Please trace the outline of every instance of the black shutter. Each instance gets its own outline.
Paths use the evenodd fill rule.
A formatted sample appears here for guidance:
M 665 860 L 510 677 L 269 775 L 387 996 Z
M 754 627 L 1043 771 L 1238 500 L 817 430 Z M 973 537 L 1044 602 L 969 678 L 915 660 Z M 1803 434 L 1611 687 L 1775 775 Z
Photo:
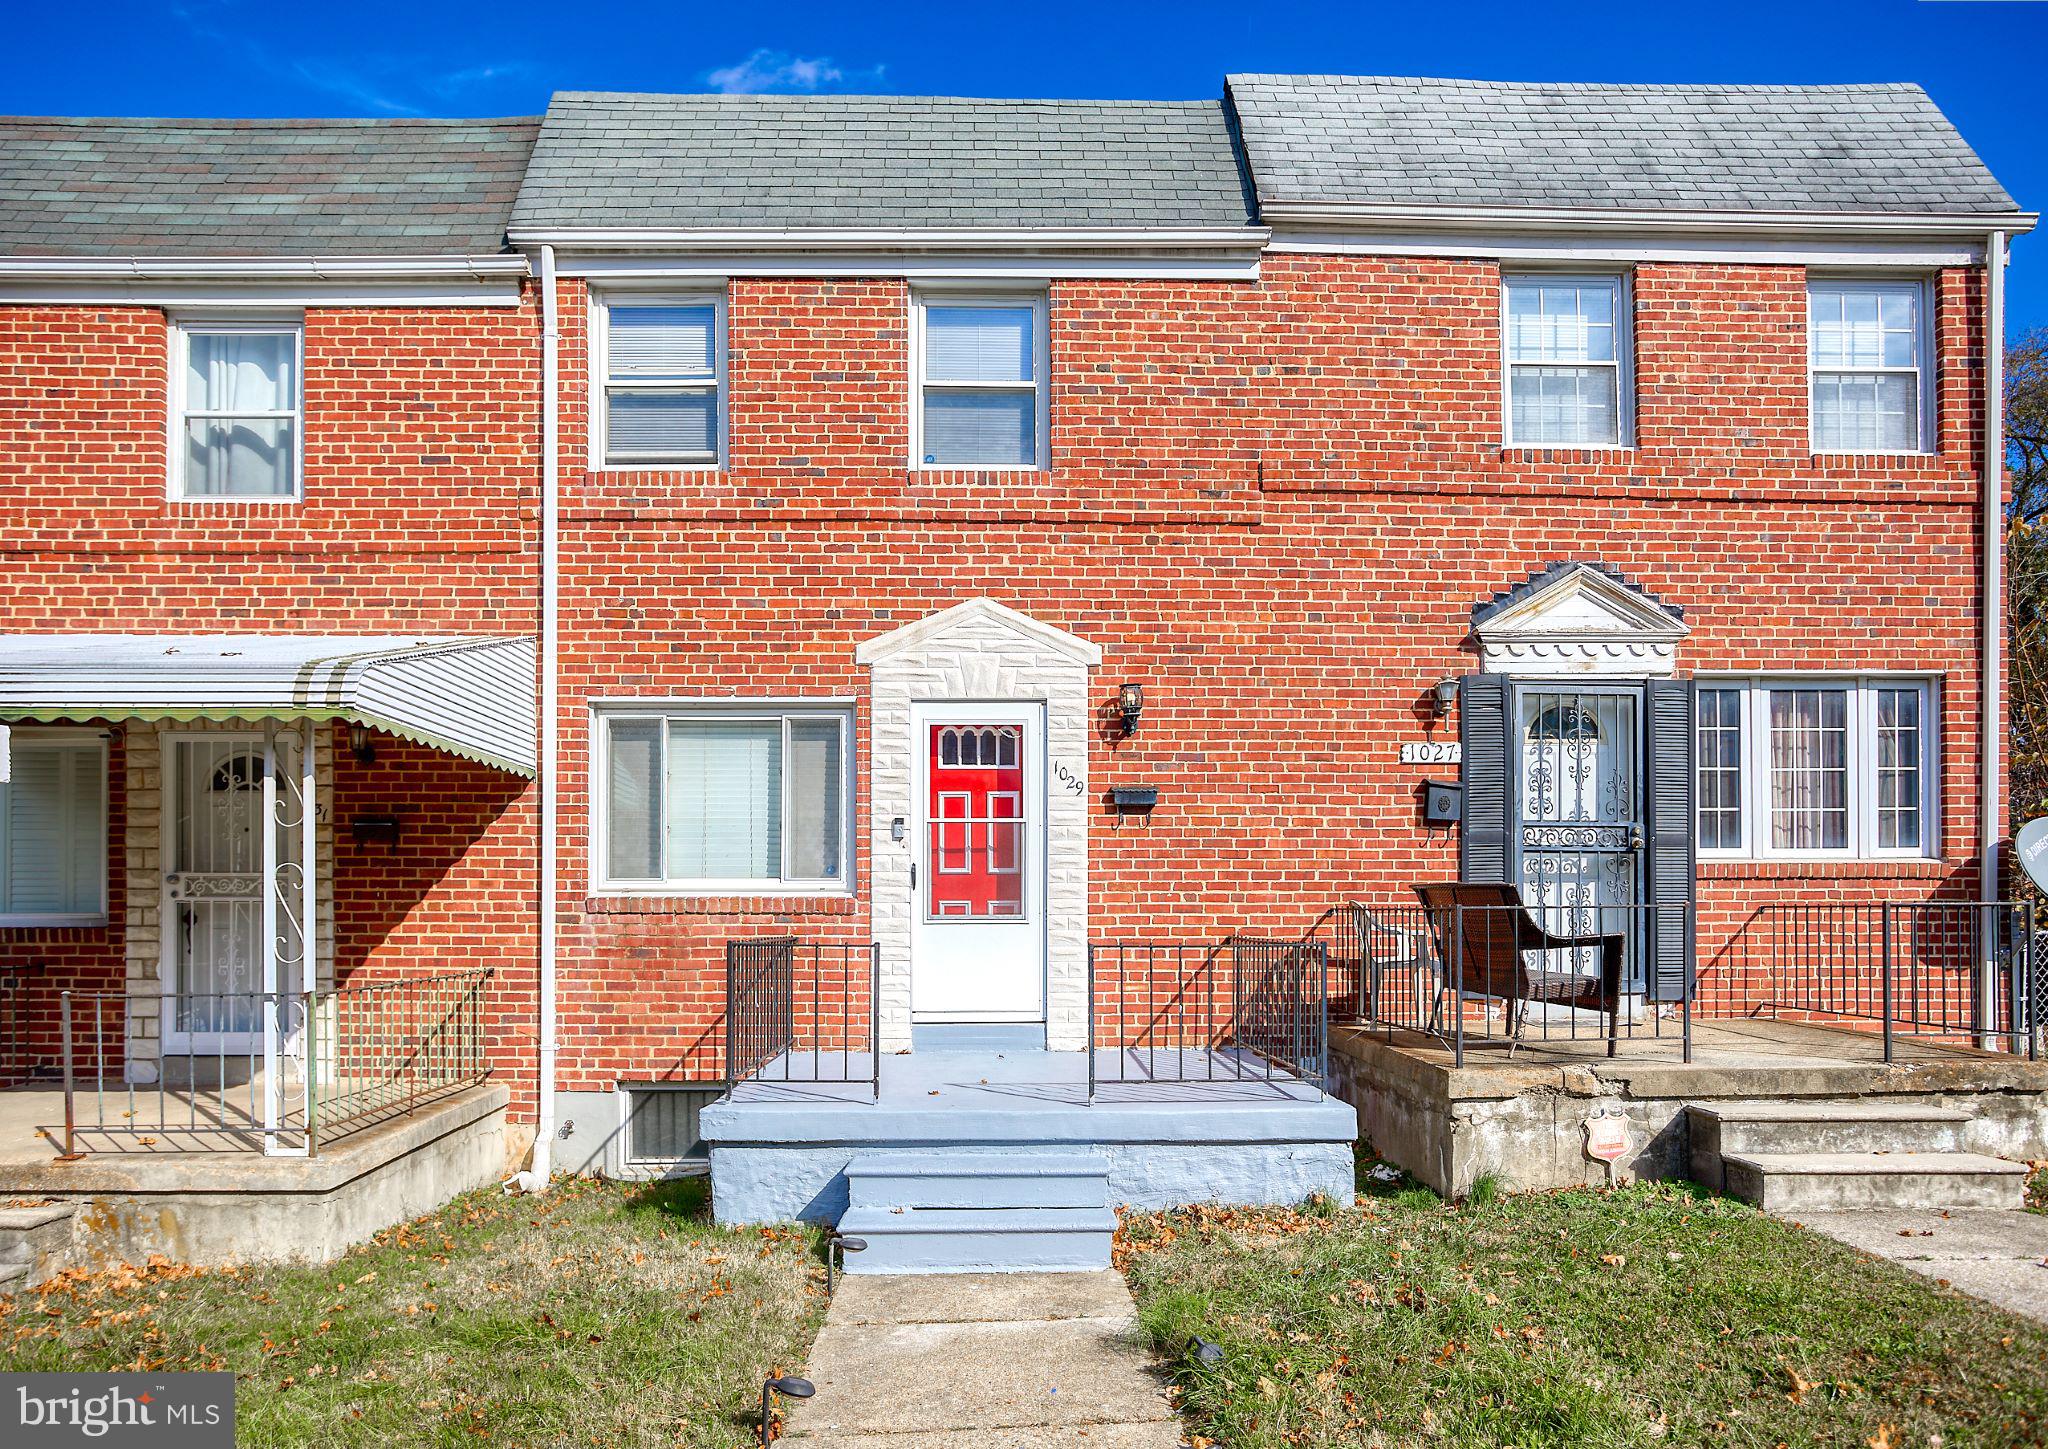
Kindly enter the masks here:
M 1459 880 L 1474 883 L 1508 883 L 1511 878 L 1511 809 L 1509 731 L 1509 682 L 1506 676 L 1478 673 L 1462 675 L 1459 681 L 1459 724 L 1461 748 L 1462 820 L 1460 835 Z
M 1679 1002 L 1689 995 L 1694 972 L 1695 834 L 1695 688 L 1690 679 L 1653 679 L 1646 682 L 1646 753 L 1644 900 L 1647 906 L 1647 998 L 1657 1002 Z

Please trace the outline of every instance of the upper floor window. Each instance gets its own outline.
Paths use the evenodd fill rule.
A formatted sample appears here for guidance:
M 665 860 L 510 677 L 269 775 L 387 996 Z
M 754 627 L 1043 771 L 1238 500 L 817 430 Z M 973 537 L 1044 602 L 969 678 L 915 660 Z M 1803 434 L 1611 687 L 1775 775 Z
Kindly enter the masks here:
M 848 882 L 851 717 L 845 709 L 740 707 L 647 713 L 608 710 L 600 716 L 602 799 L 597 860 L 601 888 L 614 890 L 683 890 L 730 892 L 845 890 Z
M 1504 342 L 1508 397 L 1506 442 L 1511 446 L 1616 446 L 1630 442 L 1628 289 L 1620 275 L 1582 276 L 1528 275 L 1504 279 Z
M 0 925 L 96 923 L 105 917 L 106 845 L 106 744 L 99 734 L 72 730 L 32 731 L 16 729 L 11 740 L 9 778 L 0 785 Z
M 293 501 L 300 493 L 302 328 L 297 322 L 188 322 L 173 325 L 171 497 L 181 499 L 231 498 Z
M 916 399 L 913 422 L 913 458 L 920 467 L 1036 469 L 1044 466 L 1047 430 L 1046 312 L 1044 295 L 1001 294 L 983 297 L 936 295 L 917 298 L 913 341 Z
M 722 399 L 725 365 L 725 308 L 722 299 L 709 297 L 596 302 L 594 369 L 602 404 L 593 420 L 596 459 L 603 466 L 715 465 L 721 460 L 723 432 Z
M 1919 856 L 1933 853 L 1936 769 L 1932 685 L 1926 680 L 1887 678 L 1851 680 L 1803 678 L 1699 681 L 1697 696 L 1698 843 L 1701 851 L 1745 856 Z
M 1931 429 L 1931 394 L 1927 373 L 1931 347 L 1924 286 L 1916 281 L 1828 282 L 1809 285 L 1812 448 L 1819 453 L 1906 453 L 1926 451 Z

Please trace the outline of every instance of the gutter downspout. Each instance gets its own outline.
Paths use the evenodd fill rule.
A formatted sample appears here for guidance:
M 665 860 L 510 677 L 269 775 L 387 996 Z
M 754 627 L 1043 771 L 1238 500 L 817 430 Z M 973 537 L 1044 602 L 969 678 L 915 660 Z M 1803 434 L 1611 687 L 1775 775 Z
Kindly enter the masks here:
M 1999 899 L 1999 843 L 2004 833 L 2002 796 L 2004 599 L 2003 590 L 2003 366 L 2004 274 L 2007 261 L 2007 233 L 1993 230 L 1987 238 L 1982 526 L 1984 532 L 1981 688 L 1980 797 L 1980 900 L 1990 905 Z M 1990 927 L 1996 913 L 1987 911 L 1985 927 L 1980 933 L 1980 1021 L 1995 1025 L 1998 1006 L 1996 932 Z M 1990 1050 L 1997 1038 L 1980 1036 L 1979 1046 Z
M 538 1180 L 533 1191 L 545 1192 L 550 1182 L 556 1109 L 557 1014 L 556 985 L 558 790 L 559 622 L 558 314 L 554 248 L 544 245 L 540 250 L 542 336 L 541 499 L 541 615 L 539 753 L 540 773 L 538 959 L 538 1084 L 537 1129 L 531 1169 Z

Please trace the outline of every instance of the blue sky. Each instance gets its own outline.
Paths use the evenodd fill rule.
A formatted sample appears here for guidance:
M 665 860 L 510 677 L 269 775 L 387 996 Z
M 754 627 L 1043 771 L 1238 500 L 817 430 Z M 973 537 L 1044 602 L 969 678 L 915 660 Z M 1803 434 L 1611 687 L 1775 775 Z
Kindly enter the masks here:
M 239 0 L 17 6 L 0 59 L 0 110 L 28 114 L 215 115 L 496 115 L 538 113 L 552 89 L 878 91 L 1004 96 L 1192 98 L 1218 95 L 1225 72 L 1261 70 L 1594 81 L 1739 82 L 1917 81 L 1927 89 L 2025 208 L 2048 210 L 2048 148 L 2043 148 L 2039 61 L 2048 50 L 2048 4 L 2033 0 L 1720 0 L 1720 4 L 1504 3 L 1230 3 L 1002 5 L 750 4 L 384 4 L 291 7 Z M 2010 292 L 2011 328 L 2048 324 L 2048 241 L 2030 237 L 2016 245 Z

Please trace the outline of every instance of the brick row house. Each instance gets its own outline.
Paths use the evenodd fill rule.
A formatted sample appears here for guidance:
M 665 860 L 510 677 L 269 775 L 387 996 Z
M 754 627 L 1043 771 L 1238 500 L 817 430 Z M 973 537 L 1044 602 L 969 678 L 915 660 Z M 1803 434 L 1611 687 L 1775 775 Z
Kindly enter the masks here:
M 1093 1260 L 1109 1206 L 1347 1192 L 1360 1120 L 1383 1151 L 1456 1191 L 1480 1170 L 1538 1185 L 1599 1172 L 1593 1118 L 1624 1122 L 1625 1167 L 1688 1168 L 1684 1108 L 1734 1063 L 1812 1075 L 1818 1100 L 1997 1087 L 1979 1144 L 2040 1155 L 2041 1084 L 2026 1076 L 2028 956 L 1984 864 L 1996 846 L 1996 562 L 1985 543 L 2003 493 L 1986 445 L 2004 246 L 2023 214 L 1917 87 L 1595 87 L 1233 76 L 1221 100 L 1182 103 L 559 94 L 539 122 L 8 122 L 0 132 L 0 470 L 10 479 L 0 713 L 13 723 L 0 883 L 8 1062 L 45 1129 L 67 1062 L 73 1099 L 66 1157 L 50 1139 L 7 1148 L 55 1196 L 65 1176 L 132 1169 L 134 1131 L 389 1171 L 438 1152 L 423 1195 L 496 1169 L 669 1173 L 709 1152 L 719 1213 L 838 1220 L 881 1264 Z M 1594 1082 L 1537 1146 L 1464 1129 L 1581 1062 Z M 81 1128 L 80 1078 L 156 1092 L 141 1130 L 103 1112 Z M 980 1247 L 901 1221 L 968 1212 Z

